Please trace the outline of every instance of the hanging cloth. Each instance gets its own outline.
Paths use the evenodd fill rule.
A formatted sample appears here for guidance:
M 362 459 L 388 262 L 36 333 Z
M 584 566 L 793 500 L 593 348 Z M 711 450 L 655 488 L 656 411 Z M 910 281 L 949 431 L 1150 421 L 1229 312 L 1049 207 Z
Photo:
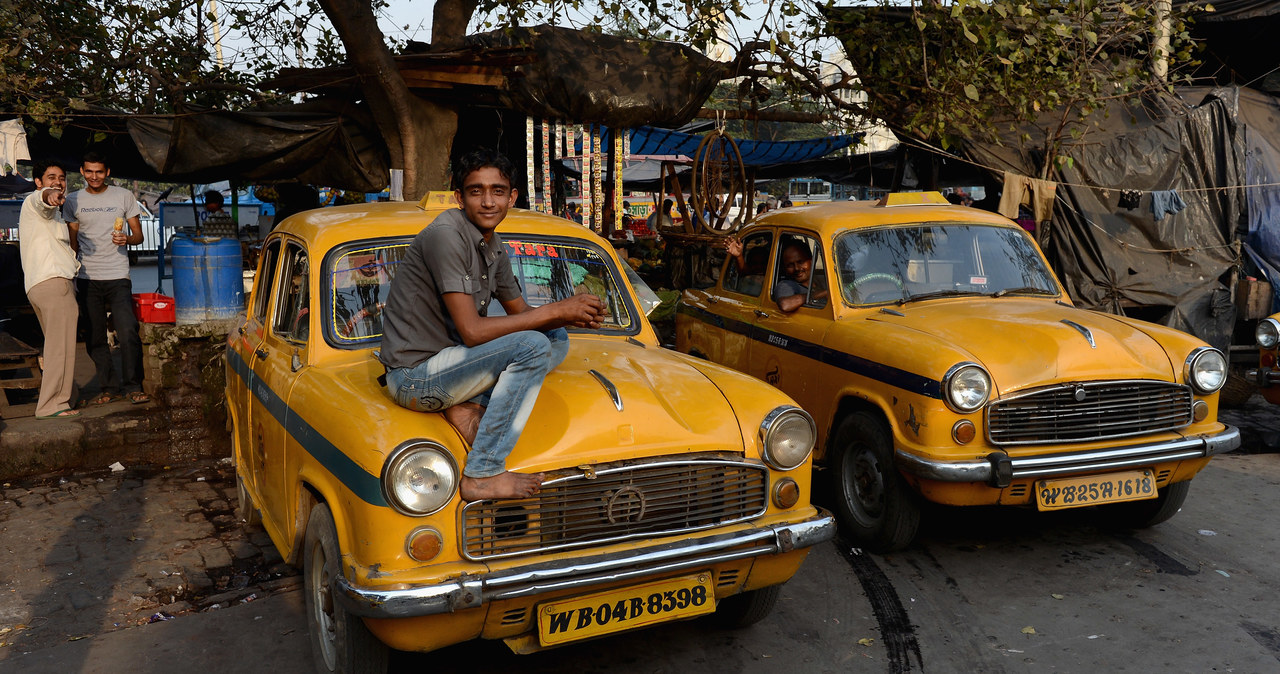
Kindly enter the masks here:
M 31 159 L 26 138 L 25 129 L 20 119 L 15 118 L 0 122 L 0 175 L 17 172 L 17 161 L 27 161 Z
M 1051 218 L 1057 183 L 1022 176 L 1006 171 L 1004 175 L 1004 184 L 999 207 L 999 213 L 1011 219 L 1018 217 L 1018 205 L 1026 205 L 1031 209 L 1036 222 L 1045 222 Z
M 1125 189 L 1120 192 L 1118 207 L 1131 210 L 1139 207 L 1141 195 L 1141 192 L 1133 189 Z
M 1175 214 L 1186 208 L 1186 204 L 1175 189 L 1174 190 L 1158 191 L 1151 193 L 1151 210 L 1157 222 L 1167 215 Z

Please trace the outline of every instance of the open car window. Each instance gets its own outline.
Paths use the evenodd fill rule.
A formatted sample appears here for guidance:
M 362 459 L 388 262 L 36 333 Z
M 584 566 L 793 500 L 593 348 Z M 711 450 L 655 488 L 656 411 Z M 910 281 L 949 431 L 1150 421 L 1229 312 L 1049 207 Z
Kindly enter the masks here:
M 1057 285 L 1036 249 L 1024 232 L 1010 228 L 964 224 L 922 224 L 846 232 L 836 238 L 834 253 L 842 296 L 851 305 L 879 304 L 968 294 L 1001 296 L 1019 294 L 1058 295 Z
M 751 235 L 743 239 L 743 266 L 741 270 L 732 256 L 726 256 L 728 261 L 722 286 L 725 291 L 758 297 L 763 289 L 769 262 L 769 255 L 772 243 L 772 232 L 764 232 Z

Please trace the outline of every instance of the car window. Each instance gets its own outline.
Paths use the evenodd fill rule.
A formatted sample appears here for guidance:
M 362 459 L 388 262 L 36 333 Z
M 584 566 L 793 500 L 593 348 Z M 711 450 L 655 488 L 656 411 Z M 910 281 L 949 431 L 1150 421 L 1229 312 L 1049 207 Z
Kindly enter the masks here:
M 265 324 L 268 307 L 268 300 L 274 290 L 275 276 L 281 240 L 277 238 L 269 243 L 263 251 L 261 269 L 255 277 L 255 288 L 254 303 L 252 315 L 261 324 Z
M 932 296 L 964 294 L 1058 294 L 1056 283 L 1028 236 L 1022 231 L 1003 227 L 957 224 L 923 224 L 847 232 L 836 238 L 834 252 L 843 300 L 854 305 L 893 302 Z
M 283 256 L 283 272 L 272 331 L 287 341 L 305 343 L 309 335 L 310 309 L 309 284 L 309 260 L 306 252 L 301 246 L 291 243 L 286 246 Z
M 325 287 L 329 288 L 332 311 L 329 316 L 332 333 L 339 344 L 352 344 L 380 338 L 383 333 L 382 314 L 396 269 L 408 251 L 408 244 L 403 242 L 361 246 L 329 256 Z
M 743 256 L 744 266 L 741 270 L 731 256 L 726 269 L 722 286 L 725 291 L 758 297 L 763 289 L 768 265 L 769 254 L 773 238 L 772 232 L 763 232 L 751 235 L 743 239 Z
M 608 257 L 600 250 L 584 242 L 555 241 L 530 238 L 513 239 L 505 241 L 513 272 L 522 289 L 525 302 L 534 307 L 582 293 L 593 293 L 605 303 L 606 311 L 600 330 L 604 332 L 633 331 L 638 330 L 637 313 L 631 303 L 625 282 Z M 491 311 L 501 307 L 496 304 Z
M 793 233 L 785 233 L 779 237 L 779 244 L 774 260 L 774 282 L 770 294 L 771 299 L 776 302 L 783 298 L 801 294 L 805 295 L 806 299 L 804 306 L 813 307 L 826 306 L 827 298 L 820 293 L 827 288 L 827 281 L 821 246 L 815 237 Z M 805 268 L 806 259 L 809 265 Z

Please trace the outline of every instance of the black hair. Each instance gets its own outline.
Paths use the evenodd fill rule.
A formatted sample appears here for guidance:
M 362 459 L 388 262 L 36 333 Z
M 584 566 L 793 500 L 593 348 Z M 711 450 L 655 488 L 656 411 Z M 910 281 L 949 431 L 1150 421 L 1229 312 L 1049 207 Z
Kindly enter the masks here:
M 103 165 L 105 169 L 111 169 L 110 165 L 106 157 L 100 153 L 95 151 L 89 151 L 84 154 L 82 162 L 83 164 L 92 163 L 99 163 Z
M 455 190 L 462 190 L 466 179 L 473 172 L 484 168 L 491 167 L 497 169 L 501 176 L 510 183 L 514 183 L 513 177 L 515 172 L 515 167 L 507 157 L 494 149 L 488 148 L 481 148 L 472 151 L 460 157 L 455 163 L 453 175 L 454 186 Z
M 812 259 L 812 253 L 809 248 L 808 244 L 801 240 L 797 239 L 791 239 L 783 244 L 781 251 L 785 251 L 789 249 L 794 248 L 801 252 L 804 259 Z
M 221 206 L 224 202 L 224 198 L 222 194 L 215 190 L 210 190 L 202 193 L 206 203 L 215 203 Z
M 33 180 L 42 178 L 49 167 L 57 167 L 63 170 L 64 176 L 66 171 L 62 164 L 55 160 L 48 158 L 36 160 L 33 164 L 33 171 L 32 176 Z

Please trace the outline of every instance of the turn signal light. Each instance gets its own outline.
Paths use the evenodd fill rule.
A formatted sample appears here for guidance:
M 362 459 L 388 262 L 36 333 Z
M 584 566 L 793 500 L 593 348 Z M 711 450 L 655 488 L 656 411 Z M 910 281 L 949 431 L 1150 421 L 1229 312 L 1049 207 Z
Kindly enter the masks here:
M 1193 418 L 1194 422 L 1200 422 L 1206 419 L 1209 413 L 1209 406 L 1207 402 L 1203 400 L 1196 400 L 1193 405 Z
M 773 490 L 773 501 L 776 507 L 783 509 L 789 509 L 796 505 L 799 499 L 800 491 L 798 484 L 792 478 L 782 478 L 775 486 Z
M 1276 356 L 1274 352 L 1263 352 L 1260 359 L 1260 365 L 1265 368 L 1270 368 L 1276 365 Z
M 966 419 L 958 421 L 953 425 L 952 434 L 953 440 L 959 444 L 966 444 L 972 441 L 976 436 L 976 428 L 972 422 Z
M 442 549 L 442 537 L 436 530 L 430 527 L 423 527 L 412 531 L 407 540 L 407 552 L 414 559 L 421 562 L 427 562 L 438 556 Z

